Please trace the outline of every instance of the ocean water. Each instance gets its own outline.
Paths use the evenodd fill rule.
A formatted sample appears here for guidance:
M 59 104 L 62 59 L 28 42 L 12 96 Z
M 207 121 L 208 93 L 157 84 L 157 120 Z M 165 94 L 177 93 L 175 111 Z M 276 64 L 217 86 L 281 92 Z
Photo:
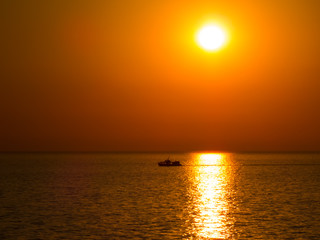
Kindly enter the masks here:
M 201 153 L 186 153 L 172 154 L 171 158 L 179 161 L 185 166 L 177 167 L 158 167 L 157 162 L 168 158 L 167 154 L 159 153 L 128 154 L 0 154 L 0 239 L 320 239 L 320 154 L 273 154 Z

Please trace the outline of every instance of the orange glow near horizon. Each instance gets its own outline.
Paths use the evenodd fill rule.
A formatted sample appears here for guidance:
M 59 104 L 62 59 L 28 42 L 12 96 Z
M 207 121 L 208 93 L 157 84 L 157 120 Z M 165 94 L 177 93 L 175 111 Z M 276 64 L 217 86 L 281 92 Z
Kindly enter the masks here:
M 319 29 L 320 17 L 318 13 L 320 1 L 296 1 L 290 5 L 281 1 L 251 1 L 245 4 L 240 1 L 183 1 L 163 1 L 72 1 L 67 4 L 63 1 L 28 2 L 28 11 L 25 5 L 9 1 L 1 8 L 5 26 L 2 30 L 5 65 L 1 73 L 2 126 L 0 151 L 203 151 L 319 151 L 320 131 L 319 91 L 320 87 L 319 44 L 320 33 Z M 197 43 L 197 34 L 204 26 L 217 26 L 227 35 L 224 44 L 212 52 L 202 49 Z M 210 45 L 216 38 L 210 32 L 201 38 L 211 49 L 222 44 Z M 217 162 L 217 159 L 206 160 L 207 164 Z

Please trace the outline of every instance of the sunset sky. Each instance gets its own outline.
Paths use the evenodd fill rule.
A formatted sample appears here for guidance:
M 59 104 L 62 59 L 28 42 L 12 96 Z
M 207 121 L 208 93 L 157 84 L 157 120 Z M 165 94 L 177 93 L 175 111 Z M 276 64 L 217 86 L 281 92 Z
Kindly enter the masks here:
M 0 126 L 0 151 L 231 151 L 320 151 L 320 1 L 312 0 L 266 0 L 194 1 L 156 0 L 152 1 L 52 0 L 42 1 L 2 0 L 0 4 L 1 19 Z M 198 30 L 208 22 L 217 23 L 228 35 L 227 43 L 219 51 L 207 52 L 198 46 L 195 39 Z

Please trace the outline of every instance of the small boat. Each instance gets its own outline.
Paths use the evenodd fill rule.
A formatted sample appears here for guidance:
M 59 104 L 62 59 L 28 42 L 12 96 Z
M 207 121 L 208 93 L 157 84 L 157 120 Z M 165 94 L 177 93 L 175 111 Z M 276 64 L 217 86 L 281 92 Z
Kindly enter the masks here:
M 167 160 L 160 162 L 158 162 L 158 166 L 168 166 L 166 167 L 173 166 L 182 166 L 180 162 L 178 161 L 172 161 L 168 158 Z

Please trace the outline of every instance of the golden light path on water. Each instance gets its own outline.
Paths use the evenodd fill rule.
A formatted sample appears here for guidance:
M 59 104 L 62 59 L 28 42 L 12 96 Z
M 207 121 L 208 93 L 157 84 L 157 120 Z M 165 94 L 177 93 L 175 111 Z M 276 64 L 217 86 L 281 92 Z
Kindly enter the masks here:
M 228 226 L 229 220 L 227 219 L 228 207 L 227 195 L 228 195 L 227 189 L 228 179 L 228 169 L 227 156 L 226 154 L 208 153 L 202 153 L 200 154 L 195 154 L 194 158 L 194 162 L 197 167 L 195 167 L 194 178 L 195 190 L 194 194 L 196 197 L 194 201 L 194 206 L 197 213 L 194 219 L 194 233 L 197 239 L 225 239 L 231 236 L 228 230 Z

